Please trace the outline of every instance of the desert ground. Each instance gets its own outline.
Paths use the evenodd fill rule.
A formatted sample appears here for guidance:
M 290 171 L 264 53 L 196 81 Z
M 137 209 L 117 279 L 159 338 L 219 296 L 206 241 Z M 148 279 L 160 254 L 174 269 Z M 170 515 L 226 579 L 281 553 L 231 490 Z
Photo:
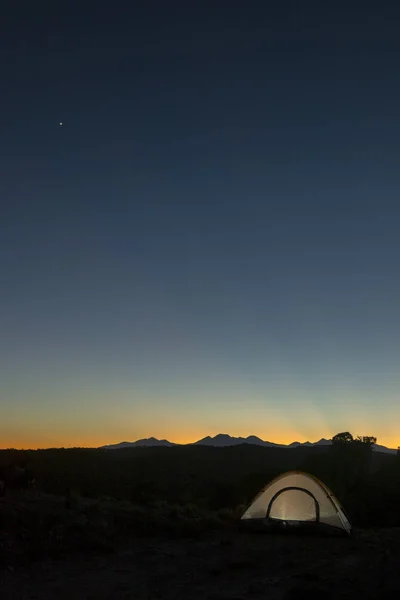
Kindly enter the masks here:
M 355 530 L 352 537 L 336 537 L 250 533 L 239 528 L 234 519 L 224 523 L 210 520 L 197 520 L 196 526 L 163 528 L 159 526 L 166 514 L 154 524 L 155 516 L 144 512 L 135 513 L 134 519 L 128 519 L 129 507 L 115 504 L 107 511 L 101 506 L 81 500 L 79 505 L 66 509 L 62 499 L 43 494 L 23 493 L 0 500 L 1 531 L 0 540 L 0 600 L 104 600 L 197 599 L 220 600 L 313 598 L 355 598 L 372 599 L 400 596 L 400 528 Z M 110 514 L 125 513 L 117 534 L 118 517 L 113 519 L 111 535 L 106 532 L 111 526 Z M 138 521 L 142 516 L 142 522 L 152 520 L 153 527 L 139 527 Z

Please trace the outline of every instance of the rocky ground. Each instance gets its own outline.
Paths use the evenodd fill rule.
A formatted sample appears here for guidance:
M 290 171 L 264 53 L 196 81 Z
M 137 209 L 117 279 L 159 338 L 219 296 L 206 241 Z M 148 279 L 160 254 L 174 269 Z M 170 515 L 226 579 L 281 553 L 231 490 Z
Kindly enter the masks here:
M 231 528 L 204 532 L 200 535 L 183 536 L 167 534 L 158 535 L 129 534 L 112 546 L 98 545 L 86 550 L 82 546 L 75 552 L 44 553 L 31 560 L 11 560 L 10 545 L 5 547 L 4 539 L 11 534 L 3 519 L 3 551 L 0 569 L 0 600 L 131 600 L 135 599 L 196 600 L 282 599 L 299 598 L 353 598 L 374 599 L 400 596 L 400 529 L 355 531 L 353 538 L 329 538 L 248 533 Z

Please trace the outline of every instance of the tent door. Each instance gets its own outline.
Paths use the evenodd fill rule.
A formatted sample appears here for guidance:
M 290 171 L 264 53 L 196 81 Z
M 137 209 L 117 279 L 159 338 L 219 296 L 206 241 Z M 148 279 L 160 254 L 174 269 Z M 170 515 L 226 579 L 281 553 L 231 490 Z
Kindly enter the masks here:
M 314 522 L 319 523 L 319 505 L 316 499 L 312 493 L 304 488 L 294 487 L 287 487 L 278 491 L 271 499 L 268 506 L 266 517 L 268 519 L 287 521 Z

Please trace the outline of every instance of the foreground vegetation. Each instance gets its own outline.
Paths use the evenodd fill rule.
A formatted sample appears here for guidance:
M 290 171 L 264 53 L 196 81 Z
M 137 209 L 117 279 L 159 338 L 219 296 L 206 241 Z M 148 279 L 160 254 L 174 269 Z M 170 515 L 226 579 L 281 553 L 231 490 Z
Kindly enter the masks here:
M 37 498 L 28 500 L 30 492 L 21 495 L 16 512 L 25 513 L 24 539 L 14 541 L 20 546 L 3 553 L 3 558 L 8 560 L 8 567 L 0 570 L 0 595 L 2 600 L 29 600 L 36 598 L 42 600 L 112 600 L 161 600 L 228 600 L 260 599 L 283 600 L 306 598 L 375 600 L 379 598 L 397 598 L 400 591 L 399 565 L 400 528 L 356 530 L 353 537 L 317 537 L 249 534 L 222 519 L 215 524 L 216 511 L 211 522 L 200 520 L 198 530 L 194 529 L 195 518 L 180 507 L 161 506 L 138 509 L 129 502 L 103 500 L 99 501 L 79 499 L 74 508 L 65 509 L 62 498 L 51 497 L 36 492 Z
M 215 532 L 234 528 L 240 515 L 231 510 L 209 511 L 201 510 L 193 505 L 180 506 L 166 503 L 161 501 L 153 503 L 151 507 L 135 506 L 131 502 L 105 498 L 93 500 L 77 496 L 69 497 L 66 503 L 65 498 L 34 491 L 17 491 L 9 494 L 0 504 L 0 568 L 16 568 L 47 558 L 57 559 L 70 556 L 113 553 L 119 547 L 133 538 L 150 537 L 158 537 L 171 539 L 200 538 Z

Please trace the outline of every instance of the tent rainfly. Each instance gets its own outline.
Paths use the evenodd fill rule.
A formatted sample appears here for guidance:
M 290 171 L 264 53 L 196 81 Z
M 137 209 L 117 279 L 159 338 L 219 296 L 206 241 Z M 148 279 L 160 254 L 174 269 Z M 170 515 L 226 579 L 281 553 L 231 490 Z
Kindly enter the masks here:
M 299 471 L 290 471 L 279 476 L 270 482 L 254 499 L 242 516 L 241 520 L 254 522 L 259 521 L 268 524 L 294 525 L 309 524 L 322 525 L 345 531 L 350 535 L 351 531 L 351 525 L 343 509 L 334 495 L 322 482 L 313 476 Z

